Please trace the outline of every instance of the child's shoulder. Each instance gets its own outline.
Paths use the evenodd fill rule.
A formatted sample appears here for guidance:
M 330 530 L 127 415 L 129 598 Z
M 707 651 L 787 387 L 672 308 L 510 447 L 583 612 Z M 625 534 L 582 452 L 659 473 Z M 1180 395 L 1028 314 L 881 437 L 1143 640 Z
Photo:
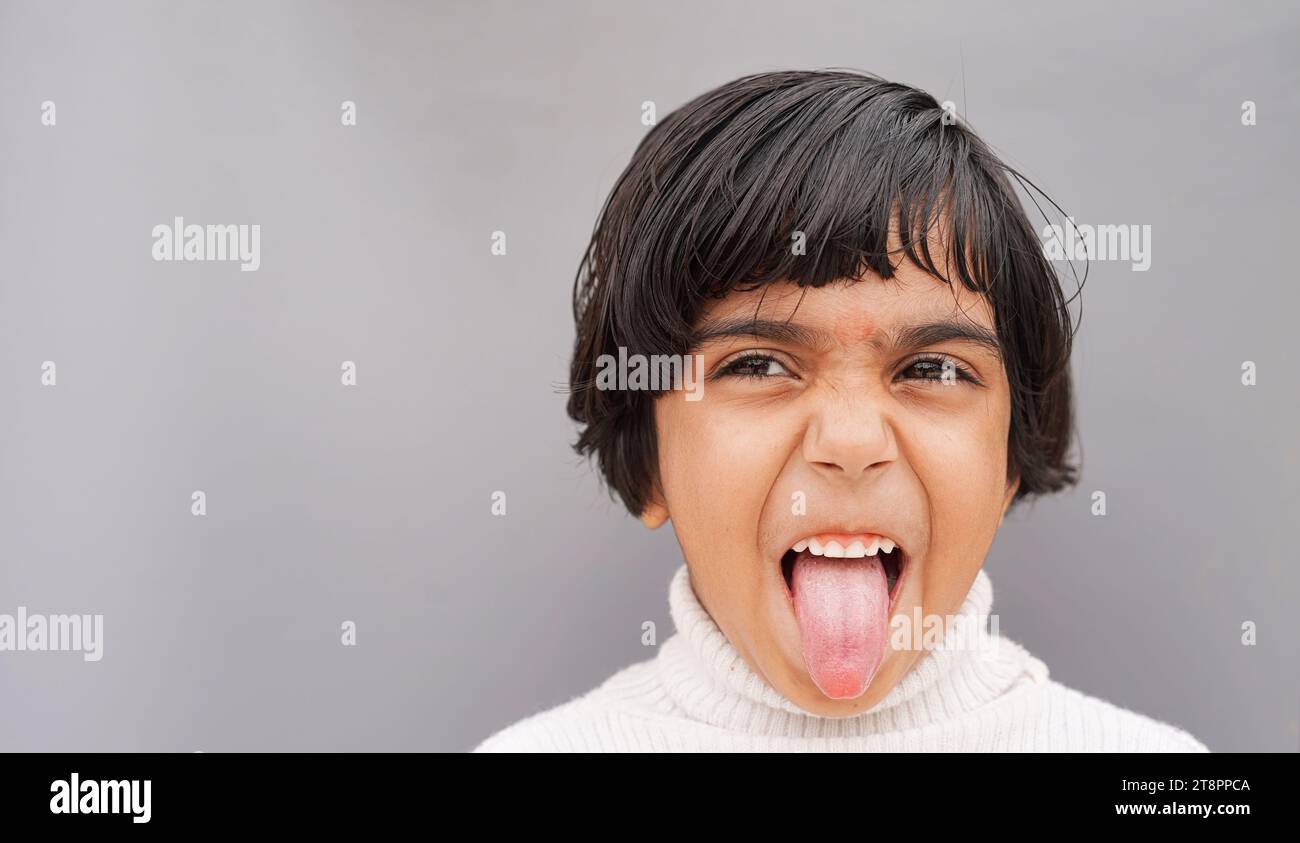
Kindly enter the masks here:
M 525 717 L 491 735 L 474 748 L 474 753 L 550 752 L 560 751 L 573 742 L 570 737 L 582 715 L 585 697 L 579 697 L 554 707 Z
M 591 690 L 566 702 L 526 717 L 500 730 L 475 747 L 474 752 L 591 752 L 605 750 L 618 731 L 615 721 L 628 714 L 652 716 L 663 709 L 658 705 L 660 693 L 655 673 L 655 659 L 649 659 L 621 669 Z
M 1061 737 L 1059 751 L 1144 752 L 1209 752 L 1208 747 L 1187 731 L 1177 726 L 1116 705 L 1053 680 L 1049 681 L 1046 691 L 1054 724 L 1053 733 Z

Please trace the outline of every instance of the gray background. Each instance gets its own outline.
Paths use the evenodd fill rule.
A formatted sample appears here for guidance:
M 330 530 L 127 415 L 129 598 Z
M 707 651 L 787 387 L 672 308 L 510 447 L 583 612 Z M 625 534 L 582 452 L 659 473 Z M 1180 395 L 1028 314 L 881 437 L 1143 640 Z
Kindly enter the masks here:
M 661 117 L 693 96 L 747 72 L 849 65 L 917 85 L 953 102 L 974 128 L 1082 222 L 1152 225 L 1153 268 L 1092 264 L 1075 361 L 1085 462 L 1081 486 L 1009 518 L 988 560 L 1003 632 L 1028 646 L 1066 684 L 1188 729 L 1215 750 L 1295 750 L 1300 739 L 1297 633 L 1300 388 L 1294 342 L 1300 15 L 1286 3 L 1185 4 L 735 3 L 394 4 L 390 3 L 3 3 L 0 17 L 0 612 L 104 613 L 105 658 L 90 665 L 75 654 L 0 653 L 0 750 L 463 750 L 517 718 L 585 691 L 620 667 L 653 654 L 638 641 L 644 619 L 669 630 L 665 587 L 680 558 L 671 531 L 647 532 L 610 501 L 568 446 L 574 436 L 560 391 L 571 341 L 569 284 L 599 206 L 642 134 L 640 103 L 654 99 Z M 260 223 L 263 266 L 246 274 L 230 263 L 154 263 L 150 229 L 179 215 L 194 223 Z M 340 361 L 357 361 L 359 385 L 339 385 Z M 340 646 L 339 623 L 358 623 L 358 647 Z M 341 101 L 356 101 L 359 126 L 340 126 Z M 1259 364 L 1258 386 L 1239 384 L 1242 360 Z M 42 361 L 58 363 L 58 387 L 40 386 Z M 1089 494 L 1107 491 L 1109 515 L 1091 516 Z M 1244 99 L 1258 102 L 1258 126 L 1239 124 Z M 489 236 L 506 230 L 509 256 L 492 257 Z M 208 493 L 208 516 L 190 515 L 192 490 Z M 40 125 L 40 102 L 57 102 L 57 127 Z M 508 516 L 489 514 L 492 491 L 508 493 Z M 1244 620 L 1258 624 L 1258 646 L 1239 643 Z

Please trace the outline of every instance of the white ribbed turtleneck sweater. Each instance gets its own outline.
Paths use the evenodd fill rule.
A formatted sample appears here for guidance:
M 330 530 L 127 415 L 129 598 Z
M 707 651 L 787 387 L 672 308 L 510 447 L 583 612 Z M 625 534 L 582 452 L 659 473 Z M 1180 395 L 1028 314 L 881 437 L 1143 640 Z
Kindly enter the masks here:
M 1051 679 L 1046 665 L 1022 647 L 987 629 L 993 596 L 989 575 L 981 569 L 960 611 L 975 621 L 954 626 L 949 646 L 929 650 L 878 705 L 856 716 L 829 718 L 808 713 L 781 696 L 747 665 L 699 602 L 683 564 L 673 576 L 669 591 L 670 610 L 677 632 L 663 642 L 657 657 L 626 667 L 583 696 L 515 723 L 479 744 L 477 751 L 1209 751 L 1184 730 L 1075 691 Z

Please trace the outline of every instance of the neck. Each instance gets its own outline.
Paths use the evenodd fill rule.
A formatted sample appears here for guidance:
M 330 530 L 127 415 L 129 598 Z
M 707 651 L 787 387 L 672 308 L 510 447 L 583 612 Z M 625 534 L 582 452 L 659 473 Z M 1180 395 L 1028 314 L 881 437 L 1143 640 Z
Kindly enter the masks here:
M 748 665 L 705 610 L 692 589 L 687 568 L 683 565 L 676 572 L 670 586 L 670 609 L 678 634 L 664 643 L 658 658 L 658 670 L 668 694 L 692 718 L 726 730 L 807 737 L 866 735 L 917 727 L 959 716 L 1004 695 L 1024 673 L 1029 655 L 1022 648 L 988 630 L 993 594 L 989 575 L 981 569 L 942 641 L 924 641 L 926 651 L 879 703 L 862 713 L 844 717 L 826 717 L 805 711 L 781 695 Z

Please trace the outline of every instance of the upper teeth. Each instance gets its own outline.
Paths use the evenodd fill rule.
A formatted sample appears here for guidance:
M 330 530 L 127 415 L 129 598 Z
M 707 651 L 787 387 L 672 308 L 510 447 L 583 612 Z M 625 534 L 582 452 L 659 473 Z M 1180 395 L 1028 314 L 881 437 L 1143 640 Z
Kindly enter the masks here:
M 796 543 L 791 549 L 796 553 L 808 550 L 812 555 L 834 558 L 861 558 L 875 555 L 882 550 L 886 553 L 893 552 L 896 545 L 892 540 L 882 537 L 873 537 L 852 540 L 847 546 L 836 540 L 823 541 L 817 537 L 809 537 Z

